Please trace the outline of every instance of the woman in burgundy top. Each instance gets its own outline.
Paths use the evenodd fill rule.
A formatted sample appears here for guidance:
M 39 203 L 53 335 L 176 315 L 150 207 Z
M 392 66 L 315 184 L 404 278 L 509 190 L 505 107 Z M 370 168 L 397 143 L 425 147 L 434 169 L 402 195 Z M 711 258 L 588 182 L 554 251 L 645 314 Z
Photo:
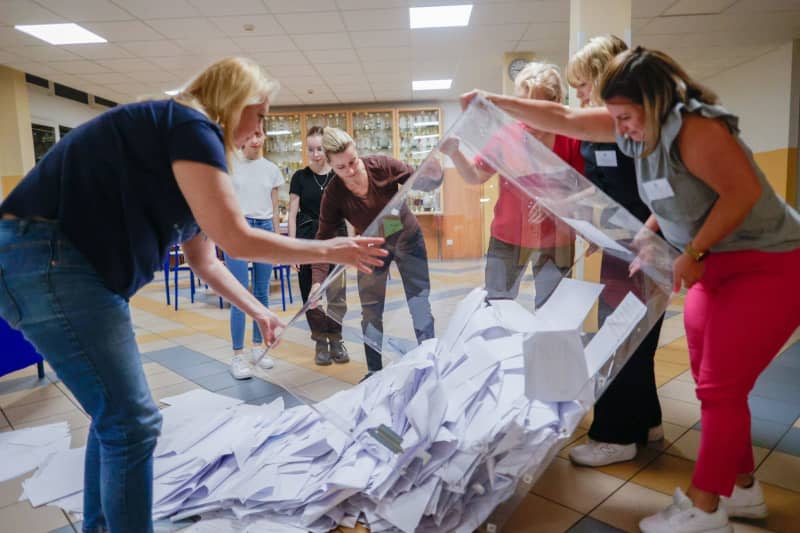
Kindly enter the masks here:
M 316 239 L 325 239 L 335 235 L 344 220 L 354 227 L 356 234 L 364 234 L 373 223 L 385 240 L 385 247 L 389 252 L 382 267 L 376 267 L 370 275 L 357 274 L 358 288 L 362 309 L 362 322 L 368 371 L 367 376 L 382 368 L 381 350 L 382 344 L 384 302 L 390 263 L 394 260 L 399 270 L 417 341 L 421 342 L 434 336 L 434 323 L 429 301 L 430 283 L 426 249 L 423 235 L 415 217 L 403 201 L 396 200 L 397 205 L 382 213 L 401 187 L 415 171 L 413 167 L 387 156 L 359 156 L 352 138 L 345 132 L 336 128 L 326 127 L 323 136 L 323 149 L 338 179 L 333 180 L 325 190 L 320 207 L 319 226 Z M 433 189 L 441 184 L 441 167 L 432 160 L 416 179 L 415 189 Z M 313 266 L 312 280 L 315 286 L 323 281 L 328 273 L 328 264 L 318 263 Z
M 513 299 L 518 296 L 520 280 L 529 262 L 532 264 L 535 288 L 535 307 L 541 306 L 571 266 L 574 236 L 570 228 L 549 214 L 518 185 L 527 183 L 534 187 L 550 186 L 538 176 L 514 176 L 514 181 L 501 176 L 499 196 L 495 205 L 485 273 L 486 290 L 490 299 L 502 298 Z M 450 156 L 459 172 L 468 183 L 479 184 L 488 181 L 497 171 L 489 161 L 503 161 L 509 169 L 514 167 L 514 159 L 519 157 L 518 147 L 528 133 L 532 135 L 580 173 L 584 171 L 584 161 L 580 153 L 580 141 L 563 136 L 535 130 L 520 122 L 514 122 L 503 127 L 493 136 L 474 161 L 468 160 L 458 148 L 458 140 L 452 137 L 443 143 L 440 150 Z M 529 63 L 515 78 L 517 96 L 560 102 L 564 94 L 557 66 L 541 63 Z M 525 159 L 521 168 L 530 167 Z

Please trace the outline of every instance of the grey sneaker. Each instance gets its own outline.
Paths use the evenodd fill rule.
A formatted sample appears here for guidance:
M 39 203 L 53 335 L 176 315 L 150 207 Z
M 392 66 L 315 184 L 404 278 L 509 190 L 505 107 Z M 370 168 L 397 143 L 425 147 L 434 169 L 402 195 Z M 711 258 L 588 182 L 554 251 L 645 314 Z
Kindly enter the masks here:
M 315 364 L 321 366 L 327 366 L 332 364 L 331 354 L 329 350 L 327 340 L 316 340 L 315 357 Z
M 347 363 L 350 361 L 347 349 L 342 339 L 330 339 L 330 354 L 333 361 L 338 364 L 342 364 Z

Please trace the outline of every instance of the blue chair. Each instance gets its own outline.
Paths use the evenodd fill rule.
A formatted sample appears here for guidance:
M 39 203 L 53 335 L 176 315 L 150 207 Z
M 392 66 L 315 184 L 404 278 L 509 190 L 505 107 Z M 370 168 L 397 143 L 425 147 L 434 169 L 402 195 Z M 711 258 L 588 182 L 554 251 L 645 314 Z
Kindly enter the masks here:
M 291 283 L 291 272 L 292 266 L 287 264 L 281 264 L 272 266 L 274 270 L 279 273 L 281 290 L 282 306 L 284 312 L 286 309 L 286 294 L 287 290 L 284 285 L 285 282 L 288 288 L 289 304 L 293 303 L 293 299 Z
M 28 366 L 33 364 L 37 364 L 37 373 L 39 379 L 43 379 L 45 375 L 43 362 L 43 358 L 29 342 L 25 339 L 21 333 L 11 328 L 4 320 L 0 319 L 0 375 L 4 375 Z
M 178 299 L 179 291 L 179 276 L 180 272 L 189 272 L 190 276 L 190 301 L 194 304 L 195 296 L 195 276 L 192 270 L 184 261 L 184 256 L 179 244 L 175 244 L 167 255 L 163 266 L 164 274 L 165 288 L 167 305 L 170 305 L 170 291 L 169 282 L 170 274 L 172 274 L 174 279 L 174 308 L 177 312 L 179 305 Z

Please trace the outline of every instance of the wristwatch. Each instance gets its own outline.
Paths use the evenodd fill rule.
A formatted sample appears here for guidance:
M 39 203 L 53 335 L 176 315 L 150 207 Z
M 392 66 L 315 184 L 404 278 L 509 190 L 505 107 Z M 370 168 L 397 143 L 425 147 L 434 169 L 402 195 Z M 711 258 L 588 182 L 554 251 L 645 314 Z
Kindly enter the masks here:
M 692 246 L 691 242 L 686 245 L 684 252 L 696 262 L 700 262 L 700 261 L 704 260 L 708 253 L 707 251 L 699 251 Z

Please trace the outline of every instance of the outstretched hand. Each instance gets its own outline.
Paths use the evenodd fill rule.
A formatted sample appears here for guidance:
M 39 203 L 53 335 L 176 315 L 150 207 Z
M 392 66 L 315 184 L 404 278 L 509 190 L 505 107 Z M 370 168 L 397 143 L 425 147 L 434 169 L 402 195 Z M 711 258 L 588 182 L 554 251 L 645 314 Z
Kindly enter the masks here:
M 388 255 L 388 251 L 379 247 L 385 240 L 381 237 L 338 237 L 326 241 L 329 247 L 328 254 L 331 263 L 342 264 L 355 267 L 361 272 L 366 273 L 370 273 L 375 266 L 383 266 L 384 263 L 383 258 Z
M 474 89 L 468 92 L 461 95 L 460 100 L 462 111 L 466 109 L 475 98 L 479 96 L 486 97 L 487 92 L 479 89 Z
M 282 329 L 286 328 L 286 324 L 279 319 L 275 314 L 270 311 L 265 309 L 263 314 L 253 317 L 258 326 L 264 340 L 265 345 L 269 348 L 273 347 L 278 335 Z

